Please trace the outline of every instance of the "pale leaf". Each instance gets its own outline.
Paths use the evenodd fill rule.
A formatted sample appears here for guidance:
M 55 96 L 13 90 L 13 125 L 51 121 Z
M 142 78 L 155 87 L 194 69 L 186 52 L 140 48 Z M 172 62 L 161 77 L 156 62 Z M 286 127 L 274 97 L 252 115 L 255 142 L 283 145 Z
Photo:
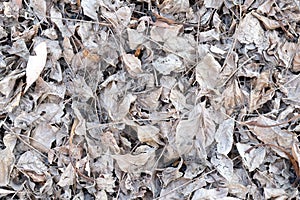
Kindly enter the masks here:
M 134 77 L 135 77 L 142 72 L 141 66 L 141 62 L 138 58 L 131 54 L 124 54 L 123 57 L 123 59 L 125 67 L 130 75 Z
M 231 150 L 233 142 L 234 121 L 233 119 L 227 119 L 221 124 L 220 125 L 215 135 L 215 139 L 217 143 L 217 149 L 218 153 L 225 155 L 227 155 Z
M 257 168 L 262 164 L 265 158 L 266 152 L 264 148 L 259 148 L 254 149 L 248 153 L 247 150 L 252 147 L 253 146 L 251 146 L 247 144 L 237 143 L 236 146 L 240 155 L 242 158 L 244 164 L 246 165 L 250 172 L 255 170 Z
M 29 57 L 26 69 L 26 82 L 27 84 L 24 93 L 28 90 L 31 85 L 37 80 L 43 70 L 44 67 L 46 63 L 47 55 L 47 47 L 46 42 L 42 42 L 35 47 L 34 51 L 36 52 L 36 56 L 31 56 Z

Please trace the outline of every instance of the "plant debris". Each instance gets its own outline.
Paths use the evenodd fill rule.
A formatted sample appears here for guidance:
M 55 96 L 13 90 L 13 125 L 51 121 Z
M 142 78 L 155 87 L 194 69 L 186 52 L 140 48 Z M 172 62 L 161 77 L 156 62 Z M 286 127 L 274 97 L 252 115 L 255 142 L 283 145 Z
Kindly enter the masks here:
M 1 18 L 0 23 L 0 131 L 0 197 L 7 199 L 165 199 L 299 199 L 300 163 L 299 137 L 300 101 L 300 55 L 299 51 L 300 17 L 300 5 L 299 1 L 277 0 L 247 0 L 243 1 L 221 0 L 114 0 L 86 0 L 30 1 L 8 0 L 0 3 Z

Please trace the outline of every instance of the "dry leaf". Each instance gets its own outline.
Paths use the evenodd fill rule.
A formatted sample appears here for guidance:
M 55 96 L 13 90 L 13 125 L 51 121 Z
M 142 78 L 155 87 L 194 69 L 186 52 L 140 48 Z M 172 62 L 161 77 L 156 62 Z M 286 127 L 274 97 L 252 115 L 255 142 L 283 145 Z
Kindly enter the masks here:
M 235 34 L 238 34 L 236 36 L 240 42 L 247 44 L 254 43 L 257 45 L 258 45 L 264 42 L 264 31 L 260 25 L 259 20 L 256 18 L 250 13 L 249 13 L 242 19 L 238 29 L 239 31 Z
M 164 0 L 162 4 L 159 5 L 160 11 L 163 13 L 175 13 L 184 12 L 188 12 L 190 5 L 189 6 L 189 1 L 181 0 Z
M 0 172 L 1 176 L 0 177 L 0 186 L 7 186 L 10 180 L 10 175 L 14 166 L 15 158 L 13 152 L 16 142 L 16 136 L 12 134 L 6 134 L 3 139 L 3 142 L 6 147 L 5 149 L 0 151 Z
M 253 171 L 261 165 L 264 161 L 266 154 L 265 148 L 257 147 L 259 148 L 254 149 L 248 153 L 246 151 L 250 149 L 252 146 L 248 144 L 237 143 L 236 146 L 239 153 L 242 158 L 242 160 L 245 165 L 249 170 L 250 172 Z
M 141 67 L 141 61 L 136 57 L 132 54 L 125 54 L 122 56 L 124 63 L 125 67 L 130 75 L 133 77 L 135 77 L 139 74 L 143 72 L 143 71 Z
M 118 165 L 122 171 L 130 173 L 139 173 L 142 171 L 148 170 L 147 169 L 147 162 L 149 162 L 151 166 L 152 163 L 151 162 L 155 155 L 155 153 L 154 149 L 150 149 L 149 151 L 135 155 L 130 154 L 118 155 L 112 155 L 112 159 L 113 158 L 117 161 Z
M 221 67 L 220 65 L 214 58 L 211 54 L 207 54 L 199 63 L 196 67 L 196 81 L 201 85 L 199 86 L 203 89 L 209 89 L 213 90 L 214 89 L 218 86 L 218 75 L 220 71 Z
M 152 63 L 156 70 L 164 75 L 168 75 L 173 71 L 178 73 L 179 72 L 183 70 L 184 68 L 183 64 L 179 57 L 173 54 L 169 54 L 165 57 L 160 57 L 158 58 Z
M 47 47 L 46 42 L 42 42 L 35 47 L 34 50 L 36 52 L 36 56 L 30 56 L 27 63 L 26 72 L 26 87 L 24 91 L 25 94 L 26 92 L 29 88 L 38 78 L 43 70 L 46 63 L 47 55 Z
M 12 73 L 6 76 L 0 82 L 0 93 L 1 93 L 6 96 L 7 99 L 13 91 L 13 89 L 15 86 L 15 84 L 16 80 L 20 78 L 25 75 L 25 72 L 22 72 L 18 70 L 14 70 Z
M 273 30 L 277 28 L 281 27 L 280 23 L 277 21 L 270 19 L 266 17 L 262 16 L 255 12 L 250 13 L 253 15 L 262 22 L 265 28 L 269 30 Z
M 74 184 L 75 178 L 75 171 L 71 163 L 69 163 L 69 164 L 64 170 L 63 168 L 63 172 L 58 183 L 57 184 L 61 187 L 69 186 Z
M 217 143 L 217 150 L 219 154 L 227 155 L 231 150 L 233 143 L 233 138 L 234 124 L 234 120 L 232 119 L 227 119 L 221 124 L 219 126 L 218 130 L 217 130 L 215 135 L 215 139 Z
M 34 10 L 35 14 L 40 20 L 44 20 L 46 16 L 47 7 L 46 3 L 47 4 L 45 0 L 32 0 L 30 1 L 30 5 Z
M 50 149 L 52 145 L 56 138 L 56 132 L 59 130 L 55 127 L 45 123 L 40 123 L 32 133 L 32 136 L 31 145 L 37 149 L 42 152 L 46 152 L 47 153 Z

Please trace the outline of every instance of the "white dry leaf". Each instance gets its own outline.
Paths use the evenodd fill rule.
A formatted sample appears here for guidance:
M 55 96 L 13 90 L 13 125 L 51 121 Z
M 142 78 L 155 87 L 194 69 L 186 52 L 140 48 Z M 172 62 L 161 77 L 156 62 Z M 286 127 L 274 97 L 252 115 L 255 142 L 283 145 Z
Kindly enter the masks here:
M 36 17 L 37 17 L 41 20 L 42 20 L 46 17 L 47 5 L 46 0 L 31 0 L 30 2 L 30 6 L 33 10 L 34 14 L 35 12 Z
M 101 175 L 97 178 L 96 179 L 97 189 L 106 191 L 107 192 L 111 193 L 115 192 L 115 189 L 116 185 L 115 187 L 116 178 L 111 174 L 99 174 Z
M 42 121 L 50 123 L 61 123 L 62 121 L 62 116 L 65 114 L 64 109 L 64 104 L 61 102 L 60 104 L 56 103 L 43 103 L 38 106 L 35 113 L 30 113 L 36 117 L 37 117 L 36 122 L 40 123 Z
M 97 11 L 99 8 L 99 2 L 94 0 L 82 0 L 81 2 L 81 6 L 83 10 L 84 14 L 92 19 L 97 21 L 98 19 L 97 15 Z
M 160 132 L 159 128 L 156 127 L 151 125 L 146 125 L 144 126 L 137 126 L 137 134 L 138 138 L 141 143 L 145 143 L 154 147 L 158 147 L 159 144 L 162 145 L 164 144 L 160 141 Z
M 196 190 L 205 187 L 207 184 L 205 180 L 203 179 L 198 179 L 198 181 L 191 181 L 187 179 L 183 178 L 179 178 L 169 183 L 167 187 L 162 187 L 162 188 L 159 192 L 159 196 L 162 197 L 167 200 L 174 199 L 188 199 L 183 197 L 188 197 Z
M 210 8 L 219 9 L 222 5 L 224 1 L 225 0 L 204 0 L 204 5 L 206 8 Z
M 209 49 L 211 52 L 220 56 L 222 56 L 227 52 L 222 49 L 216 46 L 213 45 L 209 47 L 211 48 Z M 208 52 L 209 51 L 205 52 L 208 53 Z
M 299 45 L 295 43 L 286 41 L 283 43 L 279 44 L 278 51 L 278 56 L 281 62 L 282 64 L 283 62 L 284 67 L 289 68 L 295 53 L 299 52 Z
M 230 183 L 232 180 L 234 176 L 233 171 L 233 161 L 225 155 L 223 154 L 216 154 L 216 155 L 211 157 L 211 162 L 215 167 L 220 174 Z
M 13 152 L 16 142 L 16 136 L 13 134 L 6 134 L 3 139 L 3 142 L 6 148 L 0 151 L 0 186 L 7 186 L 10 180 L 10 175 L 12 171 L 15 161 L 15 157 Z
M 246 96 L 241 89 L 239 85 L 237 80 L 234 80 L 233 83 L 232 83 L 226 87 L 222 94 L 222 103 L 226 111 L 227 116 L 228 115 L 230 115 L 240 106 L 245 105 L 246 100 L 245 96 Z
M 182 29 L 182 25 L 178 25 L 174 26 L 169 26 L 168 28 L 162 27 L 153 26 L 150 31 L 150 35 L 151 39 L 157 42 L 164 42 L 168 40 L 170 38 L 177 38 L 178 34 L 179 34 L 181 29 Z
M 264 195 L 265 199 L 288 199 L 289 196 L 285 189 L 281 188 L 266 187 L 262 188 L 264 189 Z
M 59 185 L 61 187 L 69 186 L 74 184 L 75 178 L 75 171 L 71 163 L 69 163 L 69 164 L 66 168 L 65 167 L 63 172 L 58 183 L 56 184 Z
M 206 151 L 205 148 L 210 145 L 213 141 L 215 132 L 215 125 L 209 113 L 204 106 L 199 104 L 194 107 L 189 116 L 188 120 L 181 120 L 178 124 L 176 128 L 175 144 L 177 148 L 178 154 L 183 155 L 189 153 L 194 145 L 197 149 L 205 159 L 206 155 Z M 197 143 L 194 142 L 197 141 Z
M 109 11 L 106 9 L 101 9 L 102 15 L 104 17 L 116 28 L 117 31 L 119 28 L 119 31 L 124 29 L 129 24 L 132 12 L 130 8 L 127 6 L 122 6 L 116 11 Z
M 142 68 L 141 67 L 141 61 L 136 57 L 132 54 L 125 54 L 122 56 L 125 67 L 128 72 L 132 77 L 136 77 L 139 74 L 143 72 Z
M 176 168 L 174 167 L 169 167 L 165 168 L 162 172 L 162 174 L 161 178 L 163 182 L 163 187 L 165 188 L 170 182 L 175 180 L 181 177 L 182 177 L 183 173 L 181 171 L 180 173 L 180 168 L 181 168 L 183 163 L 183 159 L 181 159 L 180 162 Z
M 124 119 L 127 114 L 129 113 L 130 105 L 135 101 L 137 97 L 136 96 L 131 94 L 127 94 L 121 101 L 117 102 L 117 104 L 113 107 L 112 108 L 109 113 L 112 118 L 113 119 L 117 121 Z
M 26 72 L 26 87 L 24 91 L 24 93 L 28 90 L 31 85 L 37 80 L 43 70 L 46 63 L 47 57 L 47 47 L 46 42 L 41 42 L 41 43 L 37 45 L 34 49 L 35 53 L 36 51 L 36 56 L 30 56 L 27 63 Z
M 160 12 L 169 14 L 174 13 L 185 12 L 189 12 L 190 6 L 189 1 L 183 0 L 164 0 L 162 4 L 158 5 Z
M 242 158 L 243 163 L 244 163 L 249 170 L 251 172 L 258 168 L 264 161 L 266 154 L 265 148 L 259 147 L 255 148 L 248 153 L 249 152 L 245 152 L 250 149 L 252 146 L 248 144 L 237 143 L 236 146 L 239 153 Z
M 100 191 L 96 191 L 94 194 L 94 197 L 98 200 L 108 200 L 108 198 L 107 193 L 103 190 L 98 190 Z
M 71 44 L 70 39 L 68 37 L 64 37 L 63 44 L 63 56 L 67 63 L 70 64 L 74 56 L 73 48 Z
M 203 188 L 196 190 L 193 196 L 192 200 L 198 200 L 202 199 L 209 200 L 223 199 L 223 198 L 227 197 L 228 193 L 228 188 L 222 188 L 206 189 Z
M 80 111 L 80 107 L 79 103 L 78 103 L 74 101 L 72 104 L 72 108 L 76 117 L 76 121 L 75 119 L 74 122 L 72 126 L 74 127 L 74 131 L 76 135 L 86 135 L 86 118 L 83 116 L 82 115 Z
M 23 38 L 21 39 L 16 40 L 18 41 L 13 42 L 13 44 L 11 48 L 7 50 L 8 53 L 17 55 L 25 59 L 26 60 L 27 60 L 29 55 L 29 51 L 27 47 L 24 39 Z
M 29 151 L 28 151 L 22 154 L 19 159 L 17 165 L 17 167 L 23 170 L 24 171 L 33 172 L 38 175 L 44 175 L 48 168 L 47 167 L 43 162 L 40 154 L 33 150 Z M 33 175 L 32 173 L 31 175 Z
M 199 84 L 202 89 L 211 89 L 211 90 L 215 89 L 218 85 L 218 75 L 221 68 L 221 66 L 209 52 L 199 63 L 196 67 L 196 80 Z
M 134 29 L 128 28 L 127 29 L 128 38 L 128 42 L 130 49 L 132 49 L 133 50 L 137 48 L 137 47 L 145 42 L 145 38 L 143 34 L 144 33 L 141 33 Z
M 11 95 L 9 94 L 15 90 L 12 89 L 16 86 L 15 85 L 16 80 L 20 78 L 25 75 L 25 72 L 22 72 L 18 70 L 14 70 L 15 71 L 11 71 L 13 72 L 9 74 L 4 77 L 0 82 L 0 93 L 2 93 L 7 98 Z
M 199 33 L 199 40 L 201 43 L 206 42 L 214 41 L 215 40 L 219 41 L 220 39 L 220 35 L 217 31 L 216 29 L 211 29 L 211 30 L 200 32 Z
M 9 190 L 0 188 L 0 198 L 1 198 L 14 193 L 17 191 L 13 190 Z
M 38 100 L 44 99 L 53 95 L 54 96 L 59 98 L 62 99 L 65 97 L 66 89 L 66 85 L 64 84 L 58 84 L 44 81 L 40 76 L 36 82 L 35 90 L 33 94 L 32 93 L 33 98 L 37 101 Z M 42 98 L 40 99 L 38 98 Z
M 298 164 L 298 168 L 300 169 L 300 149 L 297 143 L 295 141 L 292 146 L 292 155 L 294 159 L 295 159 Z
M 195 64 L 196 56 L 196 51 L 197 51 L 195 39 L 189 35 L 183 35 L 185 36 L 170 37 L 165 41 L 163 49 L 167 52 L 170 51 L 176 53 L 176 55 L 180 57 L 185 61 L 190 64 Z
M 183 70 L 184 68 L 183 63 L 179 57 L 174 54 L 169 54 L 165 57 L 160 57 L 155 60 L 152 64 L 153 64 L 154 68 L 162 74 L 164 75 L 168 75 L 172 72 L 179 72 Z
M 238 30 L 235 37 L 242 43 L 248 44 L 253 43 L 257 45 L 261 45 L 264 41 L 264 31 L 260 24 L 260 21 L 250 13 L 248 13 L 241 21 L 240 26 L 239 24 Z
M 180 112 L 180 111 L 184 111 L 185 109 L 189 108 L 188 104 L 186 102 L 186 98 L 176 87 L 172 89 L 170 93 L 170 97 L 169 97 L 176 110 Z
M 246 197 L 250 189 L 250 188 L 246 186 L 249 184 L 244 184 L 240 181 L 238 182 L 232 181 L 232 182 L 225 185 L 228 187 L 229 191 L 230 194 L 239 198 L 240 199 L 246 199 Z M 236 177 L 235 173 L 234 171 L 234 174 Z
M 234 119 L 231 119 L 231 118 L 222 122 L 217 130 L 215 135 L 215 139 L 217 143 L 217 152 L 221 154 L 226 155 L 230 152 L 233 144 L 233 139 L 234 123 Z
M 267 128 L 263 127 L 253 126 L 248 125 L 249 130 L 261 141 L 264 143 L 278 145 L 285 148 L 290 148 L 293 143 L 294 139 L 293 138 L 293 134 L 285 130 L 282 130 L 279 126 Z M 251 120 L 247 121 L 247 123 L 254 122 L 263 125 L 271 125 L 279 123 L 275 121 L 261 115 L 260 116 L 256 118 L 252 118 Z
M 145 171 L 147 167 L 147 162 L 152 160 L 155 155 L 155 151 L 156 150 L 152 149 L 147 152 L 142 153 L 135 155 L 130 154 L 118 155 L 112 155 L 113 159 L 114 159 L 117 161 L 118 165 L 123 172 L 132 173 L 138 173 L 141 171 Z M 153 163 L 149 163 L 153 165 L 155 164 Z
M 137 100 L 138 103 L 141 107 L 142 108 L 146 110 L 153 111 L 157 109 L 157 108 L 160 104 L 159 98 L 160 98 L 162 91 L 162 87 L 159 88 L 152 91 L 146 92 L 138 95 Z
M 298 73 L 300 70 L 300 52 L 299 51 L 297 52 L 296 53 L 294 57 L 292 67 L 292 71 Z M 299 49 L 299 45 L 297 48 Z
M 46 123 L 40 123 L 32 133 L 32 139 L 30 143 L 31 145 L 40 151 L 43 152 L 47 153 L 51 148 L 52 143 L 55 141 L 56 137 L 56 133 L 58 130 L 59 129 Z
M 298 75 L 290 75 L 290 74 L 285 77 L 286 82 L 282 88 L 282 89 L 284 93 L 287 97 L 282 99 L 283 102 L 289 105 L 295 105 L 300 106 L 300 100 L 299 102 L 300 96 L 300 80 L 298 77 Z
M 263 23 L 264 27 L 268 30 L 275 30 L 273 29 L 280 28 L 281 26 L 281 25 L 277 20 L 273 20 L 268 18 L 261 15 L 256 12 L 252 12 L 251 14 L 253 15 Z
M 0 26 L 0 39 L 2 39 L 8 36 L 7 32 L 6 31 L 3 27 L 4 26 Z
M 70 38 L 73 34 L 70 30 L 68 26 L 66 25 L 68 24 L 63 24 L 62 20 L 63 18 L 61 12 L 58 11 L 55 6 L 52 6 L 50 10 L 51 21 L 53 22 L 60 31 L 62 35 L 62 37 L 66 38 L 64 37 Z
M 84 102 L 88 101 L 89 99 L 94 98 L 94 94 L 92 90 L 86 82 L 84 78 L 81 76 L 78 77 L 74 78 L 73 77 L 72 81 L 69 86 L 69 92 L 75 96 L 80 97 L 81 101 Z

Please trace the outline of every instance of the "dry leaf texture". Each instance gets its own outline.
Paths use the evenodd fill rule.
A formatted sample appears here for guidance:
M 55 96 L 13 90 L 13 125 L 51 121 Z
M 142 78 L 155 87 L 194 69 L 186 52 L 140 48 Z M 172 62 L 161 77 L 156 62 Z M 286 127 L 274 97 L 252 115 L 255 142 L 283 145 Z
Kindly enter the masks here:
M 296 0 L 141 0 L 28 0 L 8 0 L 0 2 L 0 152 L 0 197 L 4 199 L 99 199 L 103 200 L 154 199 L 221 199 L 225 200 L 248 199 L 299 199 L 300 167 L 299 133 L 300 107 L 300 56 L 299 45 L 300 3 Z

